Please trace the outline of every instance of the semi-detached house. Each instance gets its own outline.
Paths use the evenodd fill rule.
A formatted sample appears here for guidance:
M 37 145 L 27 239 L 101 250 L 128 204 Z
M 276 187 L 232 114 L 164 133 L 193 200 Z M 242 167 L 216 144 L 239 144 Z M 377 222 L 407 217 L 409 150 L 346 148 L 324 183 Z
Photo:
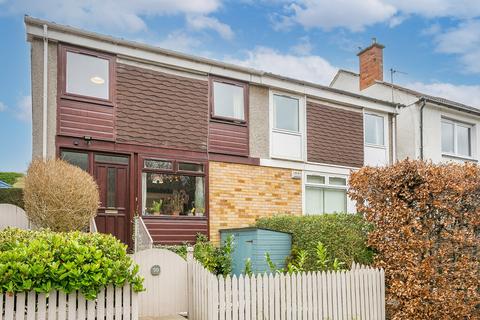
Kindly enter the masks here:
M 25 17 L 27 38 L 31 45 L 33 129 L 33 157 L 59 157 L 91 173 L 99 184 L 101 203 L 96 220 L 99 231 L 113 234 L 126 243 L 131 245 L 133 217 L 141 216 L 156 243 L 177 244 L 194 240 L 198 232 L 207 235 L 214 241 L 219 240 L 219 229 L 251 225 L 257 217 L 282 213 L 296 215 L 356 211 L 346 192 L 349 173 L 367 164 L 384 165 L 395 159 L 393 128 L 396 105 L 369 97 L 299 80 L 98 34 L 33 18 Z

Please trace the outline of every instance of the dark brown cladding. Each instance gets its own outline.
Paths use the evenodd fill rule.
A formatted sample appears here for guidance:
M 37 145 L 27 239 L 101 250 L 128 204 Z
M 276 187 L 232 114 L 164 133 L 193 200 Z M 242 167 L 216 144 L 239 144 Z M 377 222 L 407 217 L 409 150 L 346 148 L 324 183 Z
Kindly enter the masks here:
M 143 217 L 145 224 L 153 240 L 154 244 L 173 245 L 181 245 L 187 243 L 195 243 L 198 234 L 203 234 L 208 237 L 208 219 L 193 219 L 188 217 L 184 218 L 177 217 L 173 219 L 153 217 L 155 218 Z
M 359 167 L 363 166 L 364 160 L 363 128 L 363 116 L 361 112 L 347 110 L 319 104 L 311 102 L 307 102 L 307 158 L 309 162 L 323 163 L 353 167 Z
M 154 71 L 124 64 L 117 64 L 117 86 L 116 90 L 117 98 L 116 123 L 117 142 L 137 144 L 160 147 L 193 151 L 207 151 L 208 119 L 208 82 Z

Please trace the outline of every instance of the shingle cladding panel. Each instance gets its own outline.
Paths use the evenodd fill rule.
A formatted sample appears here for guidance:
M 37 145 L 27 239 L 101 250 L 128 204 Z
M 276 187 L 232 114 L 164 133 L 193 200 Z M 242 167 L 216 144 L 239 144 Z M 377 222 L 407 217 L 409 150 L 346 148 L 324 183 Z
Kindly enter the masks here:
M 208 119 L 208 81 L 193 79 L 159 72 L 123 64 L 117 64 L 117 83 L 116 92 L 117 98 L 116 125 L 117 141 L 121 142 L 192 151 L 207 151 Z
M 323 105 L 309 101 L 307 105 L 307 161 L 354 167 L 362 167 L 364 162 L 363 125 L 363 116 L 361 112 L 354 111 Z

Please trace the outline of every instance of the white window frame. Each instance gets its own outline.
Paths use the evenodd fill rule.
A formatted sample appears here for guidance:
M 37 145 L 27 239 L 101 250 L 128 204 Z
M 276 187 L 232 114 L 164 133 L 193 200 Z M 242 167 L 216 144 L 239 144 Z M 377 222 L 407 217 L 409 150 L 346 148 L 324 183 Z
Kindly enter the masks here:
M 297 95 L 280 91 L 270 90 L 269 93 L 269 144 L 270 158 L 274 158 L 287 160 L 300 161 L 304 161 L 306 158 L 306 113 L 306 96 Z M 274 128 L 275 118 L 274 95 L 278 95 L 299 100 L 299 132 L 289 130 Z M 273 132 L 300 137 L 301 145 L 301 157 L 297 158 L 288 158 L 284 156 L 280 155 L 276 155 L 273 149 Z
M 386 149 L 388 148 L 388 119 L 386 115 L 384 114 L 379 113 L 370 111 L 364 111 L 363 119 L 364 123 L 363 122 L 364 128 L 363 132 L 364 138 L 364 145 L 366 146 L 379 148 Z M 379 117 L 383 118 L 383 128 L 384 126 L 383 135 L 384 133 L 383 140 L 383 144 L 377 144 L 367 143 L 366 140 L 366 124 L 365 126 L 366 115 L 376 116 Z
M 307 206 L 306 201 L 306 191 L 307 187 L 311 187 L 325 189 L 332 189 L 343 190 L 346 192 L 345 199 L 345 211 L 347 214 L 349 207 L 349 200 L 347 192 L 348 190 L 348 175 L 337 174 L 318 172 L 304 171 L 303 178 L 303 211 L 303 215 L 318 215 L 316 214 L 310 214 L 305 211 Z M 325 184 L 315 183 L 311 183 L 307 182 L 307 176 L 320 176 L 325 178 Z M 345 179 L 346 183 L 344 186 L 338 185 L 331 185 L 329 182 L 331 178 L 340 178 Z M 321 214 L 329 214 L 325 212 Z
M 445 117 L 441 117 L 440 130 L 440 144 L 441 152 L 442 156 L 469 159 L 473 159 L 474 147 L 473 143 L 474 125 L 457 120 Z M 470 129 L 469 143 L 470 155 L 462 155 L 458 153 L 457 129 L 458 125 L 459 126 Z M 454 152 L 452 153 L 448 152 L 444 152 L 442 149 L 443 136 L 441 130 L 441 123 L 448 123 L 453 125 L 453 134 Z

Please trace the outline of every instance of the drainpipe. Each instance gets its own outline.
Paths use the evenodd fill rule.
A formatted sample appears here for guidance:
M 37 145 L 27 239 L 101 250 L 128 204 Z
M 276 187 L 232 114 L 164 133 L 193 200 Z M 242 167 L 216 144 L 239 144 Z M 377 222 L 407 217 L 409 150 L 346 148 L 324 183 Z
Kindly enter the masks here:
M 395 107 L 395 113 L 393 114 L 392 121 L 392 164 L 393 164 L 398 161 L 397 156 L 397 117 L 399 113 L 399 108 L 397 104 Z
M 42 130 L 43 128 L 42 141 L 43 139 L 42 146 L 42 158 L 45 160 L 47 157 L 47 118 L 48 114 L 47 110 L 48 106 L 48 28 L 45 23 L 43 26 L 43 42 L 44 46 L 43 65 L 43 123 Z
M 426 100 L 423 96 L 420 100 L 421 104 L 420 111 L 420 159 L 423 160 L 424 158 L 424 145 L 423 122 L 424 117 L 423 116 L 423 111 L 426 104 Z

